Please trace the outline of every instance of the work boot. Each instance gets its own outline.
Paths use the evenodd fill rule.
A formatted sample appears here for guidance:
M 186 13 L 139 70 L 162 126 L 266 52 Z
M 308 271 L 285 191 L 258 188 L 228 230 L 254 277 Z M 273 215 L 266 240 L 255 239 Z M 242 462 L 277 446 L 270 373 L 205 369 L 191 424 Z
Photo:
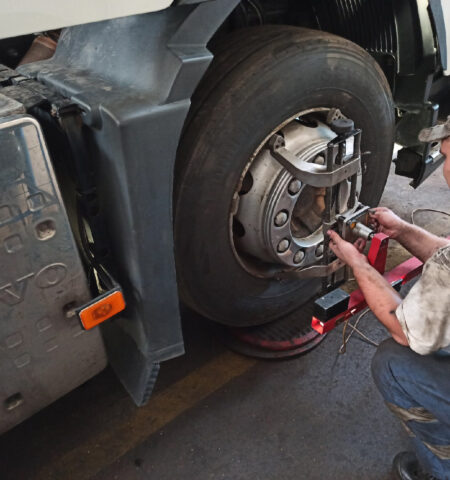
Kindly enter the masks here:
M 397 454 L 393 461 L 393 470 L 395 475 L 398 480 L 440 480 L 435 477 L 423 471 L 421 468 L 417 458 L 414 453 L 410 452 L 402 452 Z

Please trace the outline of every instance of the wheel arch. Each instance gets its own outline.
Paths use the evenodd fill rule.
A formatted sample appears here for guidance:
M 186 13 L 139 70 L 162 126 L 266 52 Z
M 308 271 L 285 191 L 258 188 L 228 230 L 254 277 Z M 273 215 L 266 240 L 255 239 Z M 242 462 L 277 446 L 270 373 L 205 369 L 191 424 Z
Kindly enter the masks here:
M 428 8 L 427 2 L 412 0 L 389 0 L 385 1 L 371 0 L 305 0 L 296 2 L 265 0 L 240 0 L 220 29 L 216 31 L 211 40 L 210 45 L 227 33 L 243 27 L 273 23 L 295 26 L 300 26 L 335 34 L 349 40 L 363 48 L 374 57 L 384 72 L 397 103 L 421 103 L 428 98 L 432 77 L 438 68 L 445 69 L 447 65 L 447 48 L 443 31 L 442 5 L 439 0 L 433 0 Z
M 216 42 L 228 34 L 246 26 L 273 24 L 304 27 L 333 34 L 351 41 L 366 50 L 380 66 L 389 84 L 394 100 L 396 119 L 396 142 L 403 146 L 395 173 L 414 179 L 411 185 L 415 188 L 431 173 L 426 167 L 429 160 L 429 144 L 418 144 L 417 135 L 422 128 L 434 125 L 439 114 L 443 117 L 449 114 L 445 94 L 447 82 L 448 66 L 447 36 L 445 29 L 445 16 L 450 14 L 447 7 L 439 0 L 424 1 L 420 0 L 301 0 L 294 2 L 287 0 L 241 0 L 211 38 L 208 47 L 213 51 Z M 439 102 L 443 106 L 439 112 Z M 186 125 L 190 118 L 188 114 Z

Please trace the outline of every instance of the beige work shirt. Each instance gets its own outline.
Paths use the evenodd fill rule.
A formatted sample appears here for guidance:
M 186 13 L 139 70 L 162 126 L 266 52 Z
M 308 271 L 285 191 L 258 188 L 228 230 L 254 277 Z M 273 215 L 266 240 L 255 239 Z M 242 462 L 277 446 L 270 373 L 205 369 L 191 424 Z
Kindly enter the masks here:
M 396 310 L 396 315 L 407 338 L 411 349 L 419 354 L 424 355 L 443 349 L 450 352 L 450 244 L 437 250 L 424 266 L 422 275 Z

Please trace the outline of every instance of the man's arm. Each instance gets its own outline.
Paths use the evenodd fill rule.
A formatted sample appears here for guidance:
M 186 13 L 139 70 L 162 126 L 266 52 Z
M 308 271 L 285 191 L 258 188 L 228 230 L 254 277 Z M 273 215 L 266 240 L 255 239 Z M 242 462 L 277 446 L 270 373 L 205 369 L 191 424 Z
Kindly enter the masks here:
M 411 254 L 418 258 L 424 263 L 440 248 L 450 244 L 450 240 L 434 235 L 419 227 L 408 223 L 396 215 L 390 210 L 383 207 L 371 209 L 370 214 L 375 228 L 401 243 Z
M 405 224 L 402 230 L 396 239 L 414 256 L 418 258 L 424 263 L 440 248 L 450 244 L 450 240 L 435 235 L 417 226 L 405 222 Z
M 377 318 L 386 328 L 397 342 L 402 345 L 408 345 L 408 341 L 396 316 L 395 311 L 402 300 L 400 296 L 383 277 L 380 273 L 373 268 L 368 262 L 366 257 L 358 251 L 355 246 L 345 241 L 335 231 L 329 231 L 330 241 L 330 247 L 336 255 L 339 258 L 352 268 L 356 280 L 365 298 L 367 304 Z
M 402 300 L 400 296 L 382 276 L 379 272 L 366 262 L 359 262 L 353 268 L 353 272 L 356 280 L 365 298 L 367 304 L 373 313 L 386 328 L 397 342 L 402 345 L 408 345 L 408 341 L 396 316 L 395 311 Z

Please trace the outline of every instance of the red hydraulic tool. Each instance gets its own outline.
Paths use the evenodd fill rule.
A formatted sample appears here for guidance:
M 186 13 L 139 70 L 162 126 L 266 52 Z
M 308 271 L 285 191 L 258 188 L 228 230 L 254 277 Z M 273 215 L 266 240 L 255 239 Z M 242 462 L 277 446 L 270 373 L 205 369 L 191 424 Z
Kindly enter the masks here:
M 350 294 L 340 289 L 336 289 L 315 300 L 314 310 L 311 327 L 319 333 L 323 334 L 328 332 L 357 313 L 365 308 L 367 304 L 361 290 L 356 290 Z M 368 234 L 369 241 L 371 238 L 371 245 L 367 256 L 370 264 L 386 278 L 386 279 L 396 290 L 400 289 L 402 285 L 421 273 L 423 265 L 421 261 L 416 258 L 412 258 L 399 265 L 390 271 L 385 273 L 385 269 L 389 237 L 382 233 Z

